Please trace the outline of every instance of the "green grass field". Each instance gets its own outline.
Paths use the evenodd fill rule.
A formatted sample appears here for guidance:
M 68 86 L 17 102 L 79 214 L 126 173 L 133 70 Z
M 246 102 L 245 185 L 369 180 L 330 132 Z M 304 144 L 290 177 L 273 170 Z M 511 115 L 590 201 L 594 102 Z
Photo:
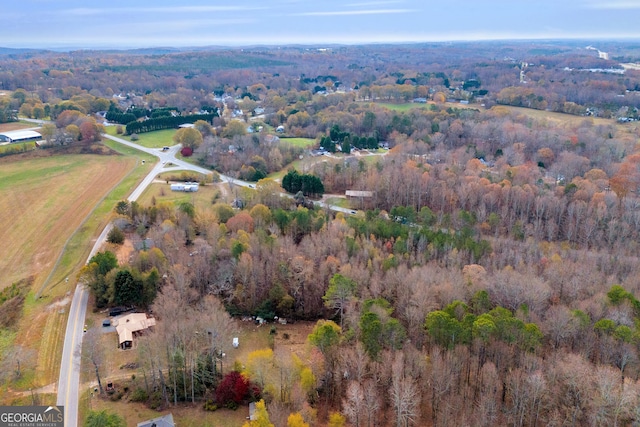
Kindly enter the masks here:
M 176 133 L 176 129 L 167 129 L 156 131 L 138 134 L 138 141 L 132 141 L 147 148 L 161 148 L 164 146 L 171 146 L 176 144 L 173 141 L 173 137 Z M 131 141 L 130 135 L 118 135 L 116 132 L 117 126 L 109 126 L 105 128 L 107 134 Z
M 381 106 L 394 111 L 400 112 L 404 112 L 419 108 L 428 108 L 428 104 L 414 103 L 404 103 L 400 104 L 386 103 L 380 103 L 376 102 L 375 105 Z
M 312 146 L 316 143 L 316 140 L 311 138 L 280 138 L 281 142 L 290 144 L 294 146 L 304 148 L 308 148 Z
M 435 105 L 439 107 L 447 108 L 468 109 L 477 109 L 479 108 L 478 104 L 468 104 L 452 103 L 436 104 L 430 101 L 426 103 L 401 103 L 397 104 L 393 103 L 377 102 L 373 103 L 376 105 L 381 106 L 393 111 L 400 112 L 406 112 L 415 109 L 428 109 Z

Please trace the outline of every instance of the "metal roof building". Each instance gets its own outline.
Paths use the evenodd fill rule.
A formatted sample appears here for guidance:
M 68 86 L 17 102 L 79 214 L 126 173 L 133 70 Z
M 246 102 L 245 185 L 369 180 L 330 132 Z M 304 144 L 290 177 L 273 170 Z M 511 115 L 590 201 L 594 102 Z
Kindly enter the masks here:
M 16 131 L 11 131 L 0 133 L 0 142 L 7 142 L 12 143 L 33 140 L 38 140 L 42 139 L 42 135 L 37 132 L 29 130 L 20 130 Z

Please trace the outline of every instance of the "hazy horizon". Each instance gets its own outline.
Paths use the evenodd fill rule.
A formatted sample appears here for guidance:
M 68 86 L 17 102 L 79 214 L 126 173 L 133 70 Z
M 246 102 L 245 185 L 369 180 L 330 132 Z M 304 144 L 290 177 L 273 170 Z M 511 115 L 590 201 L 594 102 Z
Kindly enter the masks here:
M 86 6 L 86 2 L 75 0 L 60 2 L 48 0 L 29 0 L 3 5 L 4 24 L 0 28 L 0 46 L 12 48 L 59 49 L 126 49 L 164 47 L 179 48 L 213 46 L 227 47 L 292 45 L 413 43 L 430 42 L 573 39 L 578 40 L 625 40 L 640 39 L 640 29 L 637 24 L 640 0 L 566 0 L 559 4 L 556 0 L 541 0 L 535 3 L 503 0 L 486 1 L 454 0 L 439 3 L 416 0 L 384 0 L 341 2 L 329 0 L 321 4 L 295 0 L 281 0 L 266 2 L 242 0 L 227 4 L 213 4 L 209 1 L 193 0 L 178 6 L 166 0 L 155 1 L 141 0 L 134 6 L 121 0 L 115 0 L 104 6 Z

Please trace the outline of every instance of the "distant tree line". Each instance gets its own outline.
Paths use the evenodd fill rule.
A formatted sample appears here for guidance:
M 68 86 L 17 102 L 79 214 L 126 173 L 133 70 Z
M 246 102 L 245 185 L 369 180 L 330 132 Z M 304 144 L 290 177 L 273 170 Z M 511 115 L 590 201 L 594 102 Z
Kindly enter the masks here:
M 132 122 L 136 121 L 136 116 L 131 113 L 123 113 L 116 110 L 108 111 L 105 117 L 109 122 L 112 122 L 125 125 Z
M 218 113 L 213 113 L 209 114 L 195 114 L 184 116 L 168 116 L 153 118 L 140 122 L 136 121 L 128 123 L 126 126 L 126 132 L 129 136 L 134 133 L 142 133 L 165 129 L 175 128 L 183 124 L 190 123 L 194 123 L 199 120 L 202 120 L 211 123 L 214 117 L 218 117 Z

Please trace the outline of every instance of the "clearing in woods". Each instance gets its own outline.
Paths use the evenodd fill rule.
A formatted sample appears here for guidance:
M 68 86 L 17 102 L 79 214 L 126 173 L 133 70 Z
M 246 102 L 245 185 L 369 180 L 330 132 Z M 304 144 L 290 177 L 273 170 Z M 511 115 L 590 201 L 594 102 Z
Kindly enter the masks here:
M 90 396 L 90 387 L 86 386 L 80 390 L 81 400 L 80 405 L 81 419 L 85 419 L 89 410 L 107 410 L 117 413 L 125 419 L 128 426 L 135 427 L 139 422 L 171 412 L 177 424 L 184 427 L 241 427 L 249 414 L 248 405 L 242 405 L 236 410 L 221 408 L 214 412 L 208 412 L 203 409 L 203 402 L 199 401 L 194 405 L 187 403 L 182 403 L 177 406 L 171 406 L 160 412 L 152 410 L 142 403 L 128 402 L 126 397 L 118 401 L 113 401 L 106 397 Z M 307 336 L 312 332 L 315 322 L 301 321 L 294 324 L 264 324 L 259 326 L 251 321 L 238 321 L 238 335 L 240 344 L 238 348 L 230 348 L 224 359 L 223 372 L 228 373 L 233 367 L 235 362 L 245 365 L 251 352 L 272 347 L 277 358 L 286 358 L 291 354 L 296 354 L 305 364 L 310 365 L 311 348 L 307 342 Z M 117 389 L 126 386 L 131 390 L 144 386 L 143 372 L 118 368 L 124 363 L 134 361 L 137 356 L 137 350 L 110 350 L 105 369 L 103 381 L 114 380 Z M 277 388 L 280 378 L 280 373 L 274 364 L 267 372 L 267 382 Z M 88 313 L 88 323 L 96 328 L 102 328 L 101 322 L 105 315 L 100 313 Z M 103 334 L 102 339 L 113 347 L 116 345 L 116 332 Z M 90 366 L 89 372 L 85 372 L 85 380 L 92 381 L 96 379 Z M 270 333 L 274 326 L 276 334 Z M 131 374 L 135 374 L 135 379 L 131 380 Z M 84 359 L 83 364 L 88 362 Z
M 0 172 L 0 223 L 5 224 L 0 230 L 0 269 L 3 273 L 0 283 L 1 289 L 22 278 L 34 277 L 34 290 L 40 285 L 53 266 L 66 241 L 105 194 L 113 188 L 131 168 L 133 160 L 122 156 L 74 155 L 63 155 L 1 163 Z

